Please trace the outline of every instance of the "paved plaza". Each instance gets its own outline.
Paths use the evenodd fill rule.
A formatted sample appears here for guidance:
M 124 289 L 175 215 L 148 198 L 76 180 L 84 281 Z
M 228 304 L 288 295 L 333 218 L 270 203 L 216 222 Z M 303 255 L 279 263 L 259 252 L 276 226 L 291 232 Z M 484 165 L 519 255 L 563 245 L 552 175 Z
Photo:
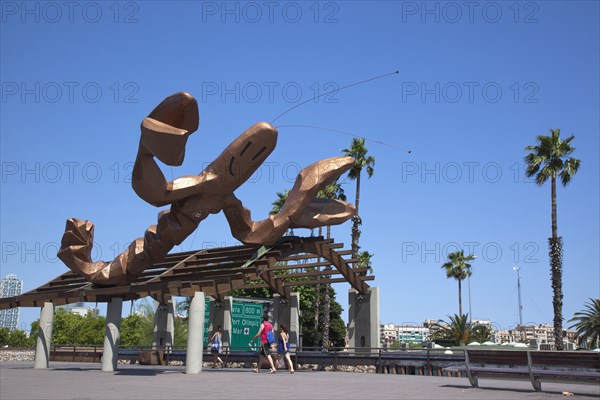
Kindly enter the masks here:
M 34 370 L 32 362 L 0 362 L 0 400 L 23 399 L 145 399 L 311 399 L 454 399 L 528 399 L 555 399 L 564 398 L 563 392 L 574 393 L 573 399 L 600 398 L 600 388 L 590 385 L 551 383 L 543 383 L 544 392 L 536 393 L 528 382 L 520 381 L 480 380 L 481 388 L 471 388 L 466 378 L 456 378 L 400 375 L 385 375 L 333 372 L 297 372 L 292 375 L 283 370 L 271 375 L 267 370 L 257 374 L 248 369 L 205 369 L 199 375 L 186 375 L 184 367 L 121 365 L 117 372 L 101 372 L 101 364 L 52 362 L 48 370 Z

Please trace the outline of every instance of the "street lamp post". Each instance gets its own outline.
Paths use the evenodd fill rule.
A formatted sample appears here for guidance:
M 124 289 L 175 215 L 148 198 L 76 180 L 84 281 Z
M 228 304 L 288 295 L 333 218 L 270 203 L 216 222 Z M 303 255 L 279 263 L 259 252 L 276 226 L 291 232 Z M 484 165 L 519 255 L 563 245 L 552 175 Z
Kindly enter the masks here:
M 471 274 L 467 275 L 468 283 L 468 293 L 469 311 L 469 323 L 472 323 L 472 313 L 471 298 L 470 279 L 470 275 Z M 474 261 L 477 257 L 473 255 L 472 258 Z
M 514 267 L 513 269 L 517 271 L 517 277 L 518 295 L 519 315 L 519 325 L 523 326 L 522 312 L 523 308 L 522 303 L 521 293 L 520 274 L 520 267 Z

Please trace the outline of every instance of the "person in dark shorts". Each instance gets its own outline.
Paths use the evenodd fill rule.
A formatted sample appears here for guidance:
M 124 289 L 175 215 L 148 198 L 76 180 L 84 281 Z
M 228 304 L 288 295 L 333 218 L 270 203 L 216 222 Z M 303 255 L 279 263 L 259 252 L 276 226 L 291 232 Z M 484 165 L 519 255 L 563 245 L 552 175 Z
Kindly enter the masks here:
M 263 322 L 260 326 L 258 331 L 255 336 L 251 340 L 251 342 L 260 336 L 260 341 L 261 343 L 257 368 L 252 370 L 257 373 L 260 372 L 260 369 L 263 358 L 264 357 L 268 359 L 270 366 L 270 373 L 276 373 L 276 369 L 271 355 L 271 345 L 267 338 L 270 332 L 273 336 L 273 328 L 272 324 L 268 321 L 268 317 L 266 314 L 263 318 Z
M 280 357 L 284 358 L 287 361 L 289 373 L 294 373 L 293 364 L 290 355 L 290 349 L 291 347 L 289 341 L 289 334 L 286 326 L 282 324 L 280 326 L 280 335 L 278 348 Z
M 214 333 L 210 340 L 212 344 L 211 347 L 211 352 L 213 355 L 213 368 L 216 368 L 219 362 L 222 368 L 224 364 L 222 360 L 219 356 L 222 352 L 222 332 L 220 324 L 217 329 Z

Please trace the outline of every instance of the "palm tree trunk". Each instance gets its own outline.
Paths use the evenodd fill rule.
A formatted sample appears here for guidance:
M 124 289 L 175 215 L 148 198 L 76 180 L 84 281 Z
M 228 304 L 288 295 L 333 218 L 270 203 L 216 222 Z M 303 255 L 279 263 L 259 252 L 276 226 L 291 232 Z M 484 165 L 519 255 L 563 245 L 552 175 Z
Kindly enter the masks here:
M 321 288 L 319 283 L 315 287 L 315 302 L 314 329 L 314 330 L 316 334 L 319 330 L 319 319 L 320 299 L 321 295 L 320 294 L 320 290 Z
M 321 285 L 317 284 L 315 287 L 315 306 L 314 327 L 315 333 L 319 332 L 319 319 L 320 301 L 321 297 L 320 293 L 321 289 Z M 318 227 L 318 236 L 322 236 L 322 227 Z M 317 258 L 318 262 L 321 262 L 321 257 Z M 320 268 L 318 265 L 316 268 L 318 271 Z
M 551 181 L 551 203 L 552 207 L 551 211 L 552 225 L 552 238 L 555 239 L 558 237 L 557 232 L 557 217 L 556 184 L 556 178 L 552 176 Z
M 329 348 L 329 341 L 330 319 L 331 298 L 330 289 L 331 285 L 327 282 L 325 285 L 324 303 L 323 310 L 323 348 L 327 351 Z M 327 239 L 330 239 L 331 230 L 329 225 L 327 228 Z M 329 271 L 332 267 L 329 265 L 325 267 L 325 270 Z M 326 278 L 329 279 L 331 275 L 326 275 Z
M 458 290 L 459 308 L 459 317 L 462 317 L 462 303 L 461 286 L 461 280 L 459 277 L 458 282 Z
M 556 238 L 549 238 L 549 253 L 551 264 L 551 282 L 553 290 L 554 330 L 554 335 L 555 345 L 557 350 L 563 350 L 564 348 L 562 334 L 563 334 L 562 321 L 562 307 L 563 303 L 562 282 L 562 237 Z
M 322 335 L 323 343 L 323 349 L 328 350 L 329 346 L 330 314 L 330 308 L 331 300 L 330 287 L 329 283 L 325 285 L 324 303 L 323 312 L 323 337 Z
M 356 186 L 355 203 L 355 207 L 358 215 L 359 207 L 360 193 L 360 189 L 361 173 L 359 172 L 356 179 Z
M 554 328 L 554 337 L 555 345 L 557 350 L 563 350 L 564 348 L 562 335 L 563 331 L 562 322 L 562 307 L 563 303 L 562 282 L 562 238 L 557 235 L 557 212 L 556 189 L 556 178 L 551 176 L 552 227 L 552 236 L 549 240 L 549 253 L 551 265 L 551 282 L 553 290 L 553 302 L 554 318 L 553 322 Z
M 359 211 L 360 189 L 360 183 L 361 173 L 359 172 L 356 179 L 356 192 L 355 201 L 356 215 L 352 219 L 353 223 L 352 232 L 352 258 L 357 258 L 359 250 L 359 243 L 360 231 L 359 227 L 360 223 Z

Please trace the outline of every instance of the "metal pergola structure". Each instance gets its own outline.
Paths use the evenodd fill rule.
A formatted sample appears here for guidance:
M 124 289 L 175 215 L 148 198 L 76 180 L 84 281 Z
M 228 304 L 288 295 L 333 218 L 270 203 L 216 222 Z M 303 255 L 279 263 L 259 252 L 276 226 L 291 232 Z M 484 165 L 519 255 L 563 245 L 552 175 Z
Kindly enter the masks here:
M 40 307 L 49 302 L 59 305 L 77 302 L 109 302 L 113 297 L 125 300 L 134 300 L 148 296 L 163 301 L 173 296 L 193 296 L 195 292 L 203 292 L 219 301 L 231 291 L 236 289 L 271 288 L 274 292 L 287 299 L 294 287 L 327 283 L 348 282 L 358 293 L 367 294 L 370 286 L 365 282 L 375 279 L 373 275 L 367 275 L 367 268 L 358 266 L 358 259 L 346 258 L 351 255 L 351 250 L 340 250 L 344 245 L 322 237 L 304 237 L 286 236 L 273 246 L 233 246 L 170 254 L 162 261 L 147 269 L 132 284 L 120 286 L 100 286 L 90 283 L 83 277 L 70 271 L 35 289 L 20 295 L 0 299 L 0 309 L 19 307 Z

